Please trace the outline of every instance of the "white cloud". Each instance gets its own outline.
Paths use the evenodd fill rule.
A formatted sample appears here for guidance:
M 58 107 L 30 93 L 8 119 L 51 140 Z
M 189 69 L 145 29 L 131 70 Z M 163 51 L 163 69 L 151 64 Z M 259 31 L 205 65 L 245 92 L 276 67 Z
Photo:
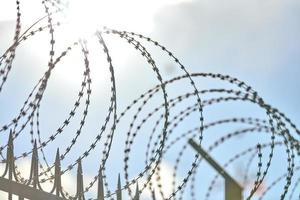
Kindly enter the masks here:
M 160 165 L 160 172 L 159 177 L 160 175 L 160 181 L 159 183 L 156 179 L 156 174 L 154 174 L 151 180 L 152 180 L 153 188 L 156 194 L 156 199 L 160 199 L 161 197 L 161 195 L 159 194 L 160 188 L 159 190 L 158 184 L 162 184 L 162 188 L 161 188 L 164 194 L 165 198 L 171 195 L 173 191 L 172 183 L 173 179 L 173 174 L 174 170 L 172 166 L 168 163 L 166 161 L 162 161 Z M 151 199 L 152 195 L 148 188 L 144 190 L 141 196 L 142 199 Z M 178 183 L 180 182 L 180 177 L 177 176 L 175 182 Z M 143 183 L 147 180 L 142 178 L 141 183 Z M 135 186 L 133 190 L 134 192 L 135 190 Z
M 191 2 L 165 7 L 156 17 L 154 35 L 169 48 L 175 51 L 178 56 L 189 63 L 198 66 L 194 71 L 199 71 L 201 66 L 209 71 L 219 67 L 219 70 L 227 71 L 231 66 L 234 70 L 238 67 L 245 70 L 269 69 L 273 69 L 277 67 L 285 67 L 286 63 L 294 56 L 291 52 L 299 51 L 299 41 L 298 37 L 300 30 L 299 21 L 300 5 L 299 1 L 291 0 L 286 1 L 274 0 L 258 1 L 233 0 L 223 1 L 196 0 Z
M 64 190 L 65 191 L 72 195 L 75 194 L 76 190 L 76 176 L 73 175 L 69 173 L 62 175 L 62 182 Z M 29 177 L 31 162 L 29 159 L 26 159 L 17 164 L 18 170 L 21 174 L 22 177 L 26 179 Z M 53 185 L 54 184 L 49 182 L 49 181 L 47 182 L 42 184 L 42 187 L 44 191 L 49 191 L 52 189 Z M 0 191 L 0 199 L 7 199 L 7 193 L 5 192 Z M 3 172 L 5 167 L 2 165 L 0 168 L 0 172 L 2 173 Z M 18 197 L 14 195 L 13 196 L 13 200 L 18 200 Z

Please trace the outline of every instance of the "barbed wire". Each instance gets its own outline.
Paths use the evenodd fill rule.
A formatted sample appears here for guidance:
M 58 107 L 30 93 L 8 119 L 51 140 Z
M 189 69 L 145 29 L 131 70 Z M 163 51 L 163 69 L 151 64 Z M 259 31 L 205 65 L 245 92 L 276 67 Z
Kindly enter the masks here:
M 152 192 L 152 199 L 198 199 L 196 188 L 198 180 L 208 188 L 200 194 L 207 200 L 213 198 L 212 194 L 217 185 L 219 174 L 208 180 L 204 179 L 200 167 L 204 159 L 197 153 L 193 153 L 187 140 L 194 139 L 200 146 L 207 147 L 207 152 L 213 155 L 216 149 L 226 147 L 235 152 L 229 159 L 224 157 L 223 169 L 229 169 L 238 160 L 242 159 L 251 154 L 249 158 L 242 161 L 247 166 L 242 175 L 237 179 L 245 188 L 244 194 L 246 199 L 252 199 L 257 193 L 260 200 L 279 183 L 283 182 L 282 191 L 277 191 L 279 199 L 293 199 L 298 190 L 300 180 L 298 172 L 300 167 L 298 160 L 300 153 L 299 139 L 300 131 L 292 121 L 281 112 L 264 101 L 252 87 L 236 78 L 226 75 L 211 73 L 189 73 L 187 69 L 171 51 L 153 39 L 133 32 L 122 31 L 105 27 L 96 31 L 92 38 L 96 39 L 104 57 L 109 74 L 109 105 L 103 121 L 101 127 L 78 157 L 69 162 L 67 166 L 61 168 L 60 163 L 65 160 L 67 156 L 71 157 L 88 121 L 88 117 L 91 109 L 92 85 L 89 40 L 80 38 L 72 43 L 59 52 L 57 46 L 58 41 L 56 32 L 66 24 L 55 17 L 65 10 L 62 2 L 55 0 L 49 0 L 41 1 L 44 11 L 44 15 L 22 32 L 22 8 L 20 0 L 16 0 L 16 24 L 12 43 L 0 58 L 0 95 L 4 96 L 4 89 L 12 71 L 17 71 L 14 67 L 17 49 L 25 43 L 29 43 L 35 40 L 36 35 L 48 32 L 48 47 L 47 68 L 27 96 L 18 113 L 14 113 L 13 119 L 7 119 L 7 123 L 2 124 L 0 130 L 1 134 L 11 134 L 9 142 L 2 142 L 0 148 L 1 163 L 7 165 L 2 178 L 10 173 L 10 167 L 13 167 L 13 175 L 16 182 L 37 186 L 42 190 L 42 184 L 50 182 L 55 185 L 52 189 L 67 199 L 79 199 L 85 194 L 91 191 L 96 182 L 103 181 L 106 193 L 105 198 L 114 199 L 114 195 L 118 195 L 118 188 L 109 186 L 111 179 L 108 174 L 112 169 L 107 163 L 114 145 L 114 141 L 118 139 L 116 135 L 117 127 L 122 127 L 125 136 L 123 154 L 123 172 L 125 183 L 121 186 L 121 190 L 126 190 L 129 198 L 134 199 L 137 194 L 142 194 L 147 190 Z M 54 133 L 46 135 L 47 139 L 43 139 L 42 124 L 40 111 L 42 107 L 47 107 L 47 103 L 42 105 L 44 95 L 48 88 L 53 72 L 76 48 L 82 52 L 82 61 L 83 71 L 77 96 L 71 109 Z M 138 54 L 151 69 L 158 84 L 139 95 L 119 113 L 118 85 L 113 58 L 107 37 L 117 38 L 126 43 Z M 81 163 L 93 153 L 102 156 L 98 162 L 99 168 L 89 183 L 82 183 L 75 196 L 69 193 L 63 185 L 57 181 L 57 176 L 62 176 L 71 171 L 77 166 L 78 172 L 82 174 Z M 230 117 L 230 111 L 226 118 L 215 117 L 211 122 L 207 122 L 204 114 L 214 107 L 233 103 L 238 105 L 242 103 L 248 105 L 253 104 L 264 113 L 266 118 L 257 118 L 251 112 L 248 117 L 240 116 Z M 149 49 L 154 47 L 156 51 L 162 52 L 176 65 L 181 74 L 170 79 L 165 78 L 157 62 Z M 50 162 L 46 152 L 46 148 L 53 148 L 59 137 L 66 136 L 66 128 L 72 123 L 76 123 L 76 117 L 80 117 L 75 130 L 69 141 L 64 141 L 66 148 L 58 153 L 55 162 Z M 36 162 L 37 177 L 32 171 L 28 179 L 24 177 L 15 161 L 26 159 L 31 155 Z M 130 175 L 137 164 L 132 160 L 134 153 L 141 151 L 133 146 L 138 142 L 138 136 L 144 137 L 145 145 L 144 162 L 137 163 L 142 167 L 136 174 Z M 277 168 L 272 170 L 271 168 L 276 152 L 275 147 L 284 147 L 285 159 L 285 168 L 280 176 Z M 23 138 L 29 126 L 29 143 L 33 148 L 14 155 L 12 143 L 19 138 L 25 143 Z M 169 156 L 174 160 L 169 184 L 163 181 L 165 175 L 162 170 L 164 162 L 171 162 Z M 221 83 L 220 87 L 200 89 L 196 81 L 200 79 L 213 81 Z M 248 143 L 233 148 L 227 144 L 241 137 L 251 137 L 255 135 Z M 188 82 L 188 86 L 182 86 L 184 93 L 176 92 L 174 97 L 170 87 Z M 238 124 L 243 127 L 230 132 L 219 127 L 226 126 L 231 127 Z M 221 134 L 214 141 L 209 134 L 214 129 Z M 124 120 L 129 120 L 127 131 L 120 125 Z M 140 182 L 135 194 L 132 193 L 132 186 Z M 259 195 L 262 185 L 267 185 L 264 191 Z M 38 159 L 38 151 L 42 155 L 42 159 Z M 253 163 L 257 158 L 257 166 L 253 167 Z M 99 180 L 99 172 L 104 180 Z M 217 111 L 227 113 L 226 109 Z M 166 190 L 165 187 L 171 187 L 171 191 Z M 240 146 L 245 149 L 239 151 Z M 96 149 L 103 148 L 102 152 Z M 158 103 L 157 98 L 162 98 Z M 167 155 L 172 151 L 172 156 Z M 183 130 L 188 126 L 189 130 Z M 197 120 L 191 119 L 196 116 Z

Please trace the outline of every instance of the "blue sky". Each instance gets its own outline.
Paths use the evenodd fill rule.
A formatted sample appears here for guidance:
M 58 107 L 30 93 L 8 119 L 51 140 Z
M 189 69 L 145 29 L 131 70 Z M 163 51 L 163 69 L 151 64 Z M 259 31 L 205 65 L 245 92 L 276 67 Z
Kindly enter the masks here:
M 286 114 L 296 125 L 300 123 L 299 105 L 300 97 L 298 90 L 299 83 L 300 63 L 300 1 L 296 0 L 282 1 L 278 0 L 254 1 L 239 0 L 215 1 L 204 0 L 152 1 L 139 2 L 132 0 L 126 6 L 115 1 L 111 4 L 103 3 L 114 11 L 104 12 L 110 19 L 105 23 L 117 29 L 142 33 L 158 41 L 172 51 L 191 73 L 204 72 L 219 73 L 236 77 L 250 85 L 270 104 Z M 42 33 L 19 47 L 10 79 L 0 97 L 1 113 L 0 120 L 1 124 L 6 123 L 15 115 L 33 85 L 46 69 L 48 56 L 48 34 Z M 70 110 L 79 89 L 83 63 L 79 48 L 66 57 L 51 79 L 41 109 L 41 127 L 44 139 L 54 131 Z M 113 59 L 116 77 L 119 114 L 132 100 L 158 83 L 153 72 L 142 57 L 127 43 L 115 36 L 104 36 Z M 87 123 L 77 145 L 70 155 L 62 164 L 66 166 L 83 152 L 93 139 L 101 127 L 109 104 L 109 78 L 108 69 L 96 39 L 89 37 L 90 60 L 93 82 L 92 87 L 93 95 Z M 135 111 L 131 111 L 118 127 L 108 166 L 107 172 L 112 178 L 108 180 L 110 190 L 115 189 L 117 173 L 122 172 L 123 166 L 122 160 L 125 137 L 130 120 Z M 238 116 L 243 117 L 252 116 L 265 119 L 264 113 L 255 106 L 239 103 L 233 104 L 217 105 L 205 110 L 204 117 L 207 123 L 218 119 Z M 256 134 L 254 137 L 243 137 L 226 145 L 212 155 L 222 164 L 236 152 L 257 144 L 257 142 L 270 141 L 266 138 Z M 4 52 L 11 41 L 14 28 L 14 15 L 10 15 L 14 10 L 10 3 L 6 3 L 7 7 L 1 6 L 3 12 L 0 19 L 0 52 Z M 161 50 L 146 44 L 157 63 L 164 80 L 184 74 Z M 143 128 L 134 146 L 136 150 L 132 155 L 130 162 L 130 177 L 135 177 L 144 166 L 136 164 L 143 159 L 146 142 L 144 134 L 148 137 L 152 127 L 151 122 Z M 163 181 L 166 193 L 170 193 L 172 171 L 178 151 L 186 141 L 182 141 L 167 154 L 163 162 Z M 51 154 L 59 147 L 64 150 L 80 121 L 78 116 L 75 121 L 57 141 L 45 150 L 51 163 L 54 158 Z M 41 14 L 39 4 L 23 3 L 24 28 Z M 219 127 L 207 132 L 208 137 L 203 146 L 208 147 L 219 135 L 213 134 L 221 131 L 220 135 L 246 127 L 243 125 Z M 101 145 L 96 152 L 84 162 L 84 168 L 90 178 L 96 173 L 99 164 Z M 71 37 L 67 29 L 57 28 L 56 55 L 77 36 Z M 169 87 L 169 99 L 178 95 L 193 91 L 186 80 Z M 200 188 L 203 184 L 207 185 L 214 172 L 204 163 L 198 175 L 196 186 Z M 189 129 L 197 126 L 199 115 L 194 114 L 172 133 L 172 138 Z M 265 184 L 271 183 L 273 174 L 284 172 L 285 166 L 279 166 L 284 155 L 282 149 L 277 151 L 270 177 Z M 210 88 L 233 87 L 221 82 L 196 79 L 196 84 L 199 90 Z M 178 170 L 178 183 L 182 180 L 191 163 L 191 148 L 189 149 Z M 27 133 L 17 141 L 16 151 L 20 153 L 31 148 L 29 143 L 24 143 L 29 137 Z M 243 170 L 247 159 L 243 159 L 228 169 L 234 176 L 238 176 L 239 169 Z M 145 111 L 144 115 L 162 102 L 162 96 L 160 92 L 149 104 Z M 215 194 L 211 199 L 222 197 L 222 181 L 219 181 Z M 193 98 L 178 106 L 173 114 L 193 102 Z M 275 192 L 270 192 L 265 199 L 274 199 L 279 195 Z M 197 195 L 202 199 L 207 188 L 197 190 Z M 80 12 L 84 15 L 84 9 L 88 10 L 92 7 L 83 7 Z M 2 135 L 1 144 L 5 143 L 6 135 Z M 188 190 L 184 195 L 185 199 L 190 199 Z M 32 4 L 37 11 L 31 13 Z M 93 13 L 91 17 L 97 19 L 98 15 Z M 82 106 L 78 112 L 84 112 Z M 255 174 L 256 167 L 251 168 Z M 282 192 L 282 186 L 277 188 Z M 203 95 L 204 99 L 210 97 Z

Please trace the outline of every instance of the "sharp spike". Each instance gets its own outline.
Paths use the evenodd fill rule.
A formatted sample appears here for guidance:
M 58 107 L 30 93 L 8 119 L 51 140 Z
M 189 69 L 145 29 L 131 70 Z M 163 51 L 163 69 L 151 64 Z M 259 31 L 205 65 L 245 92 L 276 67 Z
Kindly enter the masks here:
M 13 147 L 13 133 L 11 129 L 10 132 L 8 141 L 8 145 L 9 149 L 11 147 Z
M 56 156 L 55 163 L 59 163 L 60 161 L 60 157 L 59 148 L 57 148 Z
M 120 173 L 118 176 L 118 186 L 116 187 L 118 187 L 116 192 L 117 196 L 117 200 L 122 200 L 122 191 L 121 186 Z
M 61 170 L 60 157 L 59 148 L 58 148 L 56 153 L 55 164 L 55 176 L 59 176 L 58 175 L 60 176 L 60 168 Z
M 11 129 L 10 132 L 7 147 L 7 154 L 6 156 L 7 160 L 6 167 L 8 171 L 9 180 L 12 180 L 14 171 L 15 169 L 14 160 L 15 162 L 14 154 L 13 137 L 13 133 Z
M 79 159 L 78 162 L 78 169 L 77 170 L 78 174 L 82 175 L 83 170 L 82 172 L 82 166 L 81 159 Z
M 34 143 L 34 147 L 37 147 L 37 140 L 35 138 Z
M 120 173 L 118 176 L 118 189 L 121 190 L 121 184 Z
M 56 153 L 55 164 L 55 173 L 54 182 L 54 186 L 51 192 L 51 193 L 55 191 L 56 192 L 56 196 L 58 196 L 59 198 L 62 189 L 61 184 L 61 170 L 60 157 L 59 148 L 58 148 Z
M 31 153 L 36 154 L 36 157 L 38 153 L 37 152 L 37 144 L 36 140 L 34 141 L 33 152 Z
M 100 167 L 98 175 L 98 189 L 97 200 L 104 200 L 104 192 L 103 181 L 102 168 Z
M 153 188 L 152 193 L 152 200 L 156 200 L 155 191 Z
M 134 200 L 139 200 L 140 198 L 139 187 L 137 182 L 136 187 L 135 195 L 133 199 Z
M 78 162 L 77 177 L 77 193 L 76 195 L 78 200 L 83 200 L 85 199 L 84 195 L 84 191 L 83 186 L 84 188 L 83 181 L 83 175 L 82 171 L 83 173 L 82 167 L 81 160 L 79 157 Z
M 30 178 L 32 182 L 34 188 L 36 188 L 38 184 L 38 179 L 39 175 L 38 170 L 38 158 L 37 143 L 35 139 L 32 153 L 31 164 L 31 169 Z

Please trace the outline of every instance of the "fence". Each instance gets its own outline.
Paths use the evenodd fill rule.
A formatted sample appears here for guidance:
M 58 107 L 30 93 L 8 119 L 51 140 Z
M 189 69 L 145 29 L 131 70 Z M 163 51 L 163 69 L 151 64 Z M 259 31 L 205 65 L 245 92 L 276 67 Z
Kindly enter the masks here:
M 59 150 L 57 150 L 55 161 L 55 167 L 54 182 L 52 190 L 49 192 L 43 191 L 39 178 L 39 166 L 38 149 L 35 141 L 32 152 L 30 174 L 28 181 L 20 181 L 15 166 L 13 138 L 12 132 L 10 132 L 9 139 L 7 145 L 7 150 L 6 165 L 4 173 L 0 178 L 0 190 L 7 192 L 8 199 L 12 200 L 13 195 L 17 195 L 19 200 L 27 199 L 32 200 L 46 199 L 49 200 L 64 200 L 68 199 L 79 200 L 85 200 L 84 191 L 83 176 L 82 165 L 80 159 L 78 163 L 77 174 L 77 189 L 75 197 L 66 197 L 62 189 L 61 174 L 61 170 Z M 242 192 L 243 188 L 219 165 L 198 145 L 192 140 L 188 141 L 194 149 L 204 158 L 207 160 L 210 165 L 218 171 L 225 179 L 225 200 L 242 200 Z M 97 200 L 104 200 L 104 192 L 102 172 L 100 168 L 98 176 Z M 122 194 L 120 176 L 118 178 L 118 184 L 116 194 L 116 200 L 122 200 Z M 132 200 L 140 200 L 139 188 L 137 183 L 136 192 Z M 155 199 L 155 195 L 153 191 L 152 198 Z M 4 178 L 8 175 L 8 179 Z
M 64 200 L 68 199 L 77 200 L 85 200 L 84 191 L 83 176 L 82 165 L 80 160 L 78 161 L 77 176 L 77 189 L 75 197 L 66 197 L 66 194 L 62 191 L 61 170 L 59 150 L 57 150 L 55 161 L 55 173 L 53 178 L 54 182 L 52 190 L 49 192 L 44 191 L 40 183 L 39 176 L 40 176 L 38 163 L 39 163 L 37 143 L 35 141 L 34 146 L 32 153 L 30 172 L 30 178 L 26 181 L 21 181 L 18 176 L 15 166 L 13 138 L 12 132 L 10 132 L 9 139 L 7 145 L 7 150 L 6 165 L 5 170 L 3 174 L 0 178 L 0 190 L 8 193 L 8 199 L 12 200 L 13 195 L 17 195 L 19 200 L 29 199 L 30 200 L 40 200 L 44 199 L 51 200 Z M 102 169 L 99 170 L 98 179 L 97 196 L 96 200 L 104 200 L 104 189 L 103 184 Z M 118 188 L 116 192 L 116 200 L 122 200 L 122 193 L 120 177 L 119 175 L 118 182 Z M 140 198 L 139 189 L 137 184 L 136 192 L 133 198 L 135 200 L 139 200 Z

